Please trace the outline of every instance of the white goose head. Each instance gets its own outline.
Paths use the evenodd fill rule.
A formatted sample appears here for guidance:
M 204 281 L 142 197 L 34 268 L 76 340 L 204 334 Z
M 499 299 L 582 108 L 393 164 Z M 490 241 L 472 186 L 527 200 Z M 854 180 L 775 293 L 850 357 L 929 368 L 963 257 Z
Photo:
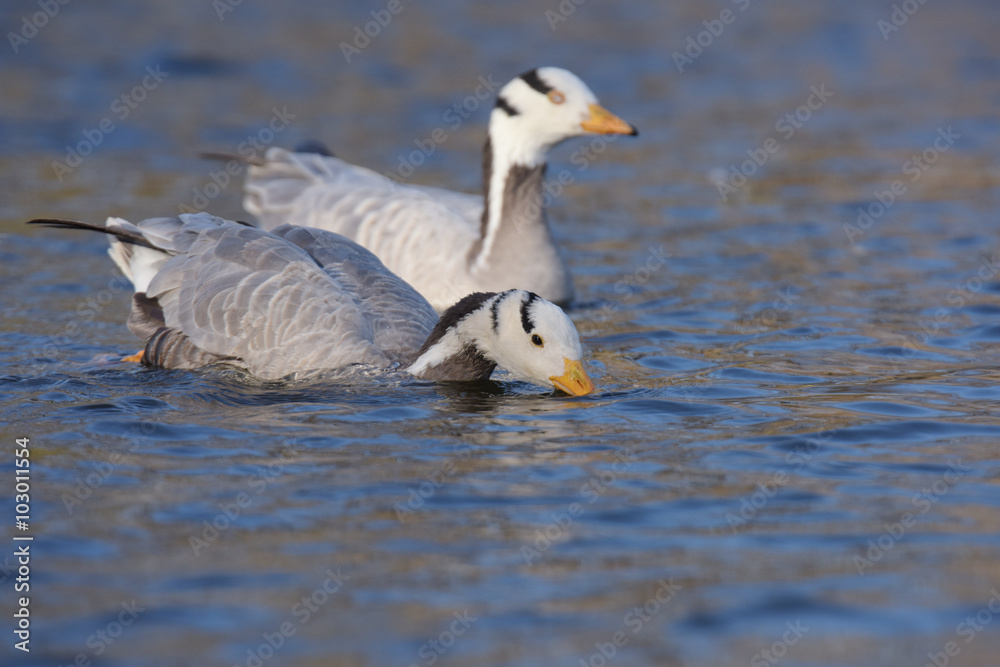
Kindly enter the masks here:
M 637 135 L 637 129 L 600 106 L 596 97 L 583 81 L 567 70 L 553 67 L 542 67 L 525 72 L 504 86 L 499 92 L 495 108 L 491 113 L 489 131 L 493 152 L 504 153 L 510 163 L 529 167 L 544 163 L 549 149 L 560 142 L 573 137 L 589 134 L 618 134 Z
M 483 160 L 484 206 L 479 241 L 470 255 L 475 271 L 486 271 L 491 263 L 491 254 L 501 234 L 517 234 L 521 237 L 507 244 L 508 248 L 526 243 L 551 244 L 544 216 L 543 186 L 548 150 L 569 138 L 590 134 L 638 134 L 634 127 L 600 106 L 595 95 L 577 76 L 566 70 L 553 67 L 541 67 L 521 74 L 501 89 L 491 114 Z M 572 297 L 572 287 L 568 283 L 568 273 L 563 270 L 567 284 L 564 289 L 567 301 Z M 525 230 L 534 232 L 532 239 L 524 236 Z
M 575 327 L 567 315 L 556 305 L 524 290 L 509 290 L 501 293 L 477 293 L 467 296 L 445 312 L 409 367 L 409 372 L 423 378 L 439 380 L 462 380 L 487 379 L 497 365 L 512 374 L 515 378 L 546 387 L 552 387 L 573 395 L 585 395 L 594 391 L 594 385 L 582 366 L 582 347 Z

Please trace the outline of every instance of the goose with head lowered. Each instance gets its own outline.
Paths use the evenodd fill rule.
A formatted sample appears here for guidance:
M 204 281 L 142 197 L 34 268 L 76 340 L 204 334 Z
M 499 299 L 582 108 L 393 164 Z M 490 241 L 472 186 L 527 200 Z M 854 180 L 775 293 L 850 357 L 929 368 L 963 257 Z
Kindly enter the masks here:
M 569 304 L 574 294 L 571 276 L 555 243 L 546 218 L 544 183 L 548 150 L 566 139 L 591 134 L 638 134 L 634 127 L 601 107 L 593 93 L 577 76 L 561 68 L 543 67 L 523 73 L 501 88 L 491 113 L 483 158 L 483 196 L 477 196 L 431 187 L 402 184 L 375 172 L 344 161 L 323 152 L 292 152 L 278 148 L 268 148 L 261 163 L 249 167 L 243 205 L 267 230 L 287 223 L 339 232 L 375 253 L 386 266 L 418 290 L 440 312 L 464 294 L 522 288 L 561 305 Z
M 109 255 L 135 287 L 128 326 L 146 345 L 136 358 L 151 367 L 190 369 L 221 363 L 243 368 L 261 380 L 275 380 L 359 364 L 381 367 L 398 366 L 419 378 L 444 381 L 485 380 L 500 366 L 515 378 L 575 395 L 586 395 L 595 389 L 583 366 L 581 345 L 574 324 L 559 307 L 530 292 L 514 289 L 496 293 L 473 293 L 460 300 L 439 318 L 425 298 L 389 270 L 369 251 L 340 235 L 317 229 L 287 225 L 268 231 L 201 213 L 133 222 L 110 217 L 105 226 L 62 220 L 35 220 L 31 223 L 97 231 L 112 235 Z

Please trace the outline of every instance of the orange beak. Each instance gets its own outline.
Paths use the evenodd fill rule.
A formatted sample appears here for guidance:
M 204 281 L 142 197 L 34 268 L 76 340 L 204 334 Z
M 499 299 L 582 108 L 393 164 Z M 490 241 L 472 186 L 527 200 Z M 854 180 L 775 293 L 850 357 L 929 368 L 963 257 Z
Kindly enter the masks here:
M 581 123 L 581 128 L 585 131 L 600 134 L 620 134 L 636 136 L 638 133 L 637 129 L 633 126 L 605 109 L 597 104 L 589 105 L 590 116 Z
M 564 374 L 560 376 L 550 376 L 550 380 L 556 388 L 572 396 L 583 396 L 591 393 L 595 390 L 595 386 L 584 369 L 581 360 L 571 360 L 567 358 L 564 361 Z

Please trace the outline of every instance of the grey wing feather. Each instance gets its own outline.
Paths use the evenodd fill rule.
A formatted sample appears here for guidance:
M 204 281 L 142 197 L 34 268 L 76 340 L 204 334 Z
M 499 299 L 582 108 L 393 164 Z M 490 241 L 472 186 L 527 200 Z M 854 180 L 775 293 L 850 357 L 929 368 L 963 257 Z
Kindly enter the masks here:
M 375 346 L 399 360 L 408 359 L 423 343 L 435 325 L 438 318 L 432 306 L 419 292 L 386 268 L 373 253 L 343 236 L 322 230 L 291 225 L 284 225 L 275 229 L 272 233 L 293 243 L 309 254 L 338 285 L 368 314 Z
M 268 150 L 266 165 L 248 169 L 244 207 L 257 218 L 266 230 L 286 223 L 318 228 L 344 235 L 372 251 L 394 272 L 428 298 L 436 308 L 443 309 L 479 287 L 469 275 L 470 252 L 480 236 L 480 221 L 483 205 L 482 197 L 433 188 L 399 184 L 373 171 L 347 163 L 340 159 L 312 154 L 301 154 L 274 148 Z
M 275 379 L 297 372 L 340 367 L 355 363 L 382 365 L 407 359 L 417 350 L 433 326 L 434 310 L 412 289 L 388 271 L 369 252 L 336 235 L 318 232 L 310 241 L 290 228 L 283 231 L 299 243 L 264 231 L 201 215 L 181 216 L 182 226 L 174 225 L 173 234 L 163 231 L 166 224 L 158 220 L 153 225 L 172 252 L 183 252 L 166 261 L 151 282 L 146 295 L 158 300 L 167 327 L 183 332 L 196 347 L 219 357 L 237 357 L 252 373 L 264 379 Z

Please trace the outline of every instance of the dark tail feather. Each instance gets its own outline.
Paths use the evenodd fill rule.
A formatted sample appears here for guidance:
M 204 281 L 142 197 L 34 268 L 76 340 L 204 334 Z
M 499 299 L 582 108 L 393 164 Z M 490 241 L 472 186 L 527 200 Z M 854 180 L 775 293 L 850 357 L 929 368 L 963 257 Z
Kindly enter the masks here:
M 295 152 L 300 153 L 311 153 L 327 157 L 335 157 L 334 153 L 321 141 L 313 139 L 309 139 L 299 144 L 295 147 Z
M 234 161 L 255 166 L 263 166 L 267 163 L 264 158 L 255 155 L 251 156 L 245 156 L 236 154 L 220 152 L 202 152 L 198 153 L 199 158 L 222 161 Z
M 204 159 L 223 161 L 234 161 L 255 166 L 264 166 L 266 162 L 265 158 L 256 155 L 248 156 L 222 152 L 207 151 L 198 153 L 198 156 Z M 316 140 L 306 140 L 295 147 L 294 152 L 301 153 L 311 153 L 328 157 L 335 157 L 334 153 L 324 144 L 320 141 Z
M 161 250 L 140 234 L 124 229 L 117 229 L 86 222 L 57 219 L 35 219 L 25 223 L 57 228 L 95 231 L 115 236 L 121 241 L 154 249 Z

